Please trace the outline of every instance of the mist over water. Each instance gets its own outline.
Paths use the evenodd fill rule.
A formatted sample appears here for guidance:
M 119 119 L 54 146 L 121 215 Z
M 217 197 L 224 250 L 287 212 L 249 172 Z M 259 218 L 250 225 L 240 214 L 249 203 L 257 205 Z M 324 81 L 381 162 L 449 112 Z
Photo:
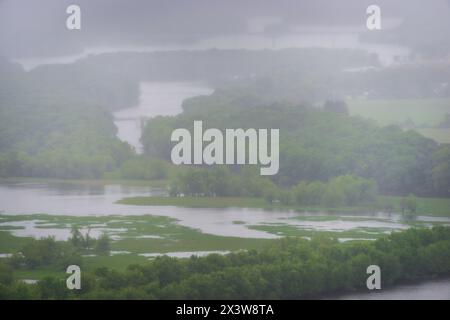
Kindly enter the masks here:
M 165 190 L 143 187 L 124 186 L 120 185 L 88 186 L 82 184 L 46 183 L 25 183 L 15 182 L 6 184 L 0 184 L 0 210 L 9 214 L 39 214 L 87 216 L 94 215 L 140 215 L 149 214 L 159 216 L 165 216 L 177 219 L 181 225 L 200 230 L 205 233 L 223 236 L 250 238 L 275 238 L 279 236 L 266 232 L 247 228 L 253 226 L 286 225 L 301 229 L 317 231 L 335 231 L 339 232 L 362 228 L 384 229 L 389 232 L 408 228 L 408 220 L 404 220 L 400 214 L 393 214 L 379 212 L 336 215 L 335 219 L 321 221 L 320 217 L 327 217 L 331 214 L 326 212 L 299 213 L 289 210 L 270 210 L 239 208 L 190 208 L 170 206 L 135 206 L 115 203 L 125 197 L 154 196 L 167 195 Z M 435 217 L 417 216 L 414 221 L 423 223 L 427 226 L 431 226 L 430 222 L 450 224 L 450 217 Z M 314 217 L 320 220 L 309 219 Z
M 73 240 L 70 223 L 51 223 L 52 218 L 86 218 L 82 233 L 90 232 L 88 217 L 112 217 L 92 226 L 94 239 L 108 233 L 112 245 L 122 245 L 104 257 L 108 264 L 123 263 L 117 256 L 128 255 L 141 259 L 153 259 L 164 254 L 179 259 L 241 250 L 249 253 L 262 242 L 278 243 L 276 239 L 290 237 L 316 255 L 313 239 L 343 252 L 349 248 L 343 242 L 360 241 L 361 248 L 371 248 L 372 241 L 396 233 L 410 235 L 406 230 L 415 227 L 425 234 L 434 226 L 450 227 L 448 207 L 450 153 L 448 136 L 450 131 L 450 1 L 380 0 L 382 29 L 369 31 L 366 23 L 369 0 L 289 0 L 265 1 L 215 0 L 165 1 L 79 0 L 82 22 L 80 31 L 66 29 L 67 7 L 72 0 L 0 0 L 0 235 L 9 241 L 0 252 L 0 281 L 3 263 L 26 241 L 50 236 L 59 241 Z M 175 166 L 167 156 L 170 132 L 201 120 L 218 128 L 248 127 L 277 129 L 280 133 L 280 172 L 272 177 L 261 177 L 245 166 Z M 360 292 L 330 297 L 340 299 L 450 299 L 450 279 L 441 279 L 414 284 L 405 284 L 374 293 Z M 445 260 L 417 239 L 404 238 L 437 260 L 429 269 Z M 190 207 L 190 200 L 214 204 L 219 198 L 226 208 Z M 350 257 L 337 267 L 336 274 L 361 262 Z M 97 258 L 86 243 L 83 258 Z M 135 199 L 138 206 L 118 203 L 126 197 Z M 145 216 L 149 220 L 128 222 L 132 216 Z M 150 200 L 171 205 L 140 205 Z M 290 258 L 288 250 L 273 260 Z M 399 265 L 408 261 L 387 256 Z M 176 234 L 164 233 L 175 225 Z M 302 255 L 295 262 L 303 266 Z M 22 221 L 24 215 L 37 215 Z M 161 218 L 167 225 L 156 225 Z
M 94 47 L 85 49 L 81 54 L 49 57 L 20 58 L 15 60 L 23 66 L 25 70 L 31 70 L 41 65 L 52 64 L 70 64 L 87 57 L 106 53 L 135 52 L 146 52 L 148 53 L 162 51 L 193 50 L 225 49 L 266 50 L 277 50 L 291 48 L 308 48 L 312 47 L 323 48 L 358 49 L 365 50 L 378 56 L 382 65 L 387 66 L 392 64 L 399 60 L 405 60 L 411 51 L 408 47 L 394 44 L 372 43 L 368 43 L 358 40 L 362 29 L 354 26 L 340 28 L 324 26 L 320 27 L 314 26 L 311 28 L 303 28 L 294 32 L 271 37 L 263 34 L 240 34 L 229 36 L 224 36 L 202 40 L 191 44 L 183 44 L 148 46 L 128 46 L 106 47 Z
M 314 0 L 292 1 L 286 0 L 261 2 L 256 0 L 246 1 L 211 1 L 193 0 L 188 3 L 181 2 L 167 3 L 157 0 L 146 1 L 138 0 L 126 5 L 117 0 L 76 1 L 83 11 L 85 23 L 79 32 L 71 33 L 63 28 L 66 16 L 65 8 L 73 2 L 66 0 L 45 0 L 38 3 L 24 0 L 5 0 L 0 3 L 0 53 L 11 58 L 26 58 L 74 55 L 81 56 L 90 52 L 128 48 L 135 51 L 144 46 L 151 50 L 172 48 L 201 49 L 206 47 L 229 48 L 245 47 L 250 48 L 278 48 L 297 45 L 304 41 L 292 32 L 312 28 L 334 30 L 341 34 L 345 34 L 344 28 L 358 26 L 356 30 L 360 31 L 365 27 L 366 8 L 373 3 L 367 0 L 350 0 L 343 2 L 321 1 Z M 417 41 L 429 43 L 441 41 L 441 35 L 431 32 L 447 27 L 450 14 L 448 0 L 435 0 L 425 4 L 420 0 L 398 1 L 381 0 L 376 3 L 383 8 L 383 27 L 388 30 L 397 25 L 399 21 L 404 21 L 410 29 L 407 36 L 416 34 Z M 420 25 L 424 32 L 415 33 L 413 29 Z

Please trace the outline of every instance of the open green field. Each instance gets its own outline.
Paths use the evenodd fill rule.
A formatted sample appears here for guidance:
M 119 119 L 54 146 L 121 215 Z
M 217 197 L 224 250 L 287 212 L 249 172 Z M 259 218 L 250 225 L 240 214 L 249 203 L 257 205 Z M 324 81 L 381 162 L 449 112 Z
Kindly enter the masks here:
M 399 124 L 403 124 L 410 120 L 417 126 L 435 126 L 444 120 L 444 116 L 450 113 L 450 99 L 408 99 L 386 100 L 367 100 L 357 99 L 348 101 L 349 111 L 351 115 L 357 115 L 377 121 L 380 125 Z
M 444 128 L 422 128 L 418 129 L 414 129 L 421 134 L 426 137 L 434 140 L 437 142 L 450 144 L 450 129 Z

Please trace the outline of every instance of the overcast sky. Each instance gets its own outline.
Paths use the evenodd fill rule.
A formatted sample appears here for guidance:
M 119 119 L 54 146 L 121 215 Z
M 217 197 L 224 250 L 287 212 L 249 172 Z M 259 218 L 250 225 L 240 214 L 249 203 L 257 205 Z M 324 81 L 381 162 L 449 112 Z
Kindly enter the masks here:
M 86 47 L 125 44 L 146 45 L 164 42 L 184 42 L 217 35 L 245 33 L 249 31 L 248 21 L 255 18 L 276 18 L 281 26 L 300 25 L 352 25 L 365 24 L 365 10 L 370 3 L 381 5 L 383 18 L 395 17 L 401 19 L 409 19 L 413 29 L 425 25 L 436 33 L 449 26 L 450 16 L 450 0 L 340 0 L 151 0 L 0 0 L 0 54 L 13 57 L 75 53 Z M 69 4 L 78 4 L 82 10 L 82 31 L 67 31 L 64 24 L 67 17 L 65 10 Z

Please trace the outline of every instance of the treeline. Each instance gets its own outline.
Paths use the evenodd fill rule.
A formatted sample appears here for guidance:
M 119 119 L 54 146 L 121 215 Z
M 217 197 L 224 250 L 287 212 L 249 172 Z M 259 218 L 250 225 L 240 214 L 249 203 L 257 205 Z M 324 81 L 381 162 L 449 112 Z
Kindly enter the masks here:
M 94 254 L 102 256 L 106 256 L 110 254 L 111 240 L 107 234 L 103 233 L 97 238 L 90 236 L 90 229 L 83 234 L 75 225 L 71 230 L 71 237 L 66 241 L 56 241 L 54 237 L 49 237 L 27 241 L 25 245 L 20 248 L 20 250 L 7 259 L 7 265 L 15 270 L 34 270 L 38 268 L 49 268 L 58 270 L 62 270 L 73 264 L 83 266 L 83 262 L 82 255 Z
M 169 160 L 171 151 L 170 134 L 176 128 L 185 128 L 192 130 L 194 120 L 203 120 L 203 128 L 217 128 L 223 130 L 227 128 L 280 128 L 280 170 L 271 180 L 279 186 L 290 187 L 301 181 L 327 181 L 334 177 L 345 175 L 350 175 L 376 180 L 380 193 L 395 195 L 407 195 L 411 193 L 423 196 L 448 196 L 450 189 L 450 176 L 444 172 L 450 163 L 450 155 L 448 146 L 439 144 L 413 131 L 406 131 L 396 126 L 380 127 L 370 120 L 349 116 L 343 112 L 332 112 L 300 105 L 292 105 L 287 103 L 259 104 L 244 92 L 231 90 L 217 91 L 209 97 L 199 97 L 187 100 L 183 105 L 184 112 L 174 117 L 159 117 L 149 120 L 144 129 L 142 140 L 146 154 L 151 156 Z
M 112 53 L 89 57 L 65 66 L 58 65 L 42 66 L 31 72 L 37 79 L 42 78 L 51 83 L 58 79 L 72 79 L 73 92 L 87 91 L 93 98 L 97 88 L 103 100 L 116 107 L 129 101 L 138 97 L 131 95 L 137 89 L 131 87 L 140 81 L 205 81 L 219 88 L 231 88 L 251 93 L 255 99 L 264 100 L 269 103 L 280 101 L 287 101 L 291 103 L 320 102 L 331 96 L 346 97 L 350 96 L 357 97 L 366 96 L 370 98 L 385 99 L 397 98 L 401 99 L 450 97 L 450 89 L 445 84 L 450 76 L 450 72 L 446 64 L 406 64 L 402 66 L 381 67 L 378 56 L 361 50 L 330 48 L 291 48 L 279 50 L 216 50 L 178 51 L 146 53 Z M 108 93 L 116 102 L 109 102 Z
M 334 92 L 357 95 L 381 84 L 390 83 L 373 94 L 377 96 L 391 96 L 396 92 L 401 96 L 413 96 L 419 87 L 424 89 L 420 96 L 428 96 L 435 86 L 448 78 L 445 68 L 428 70 L 426 66 L 415 69 L 376 70 L 375 74 L 342 72 L 343 69 L 378 64 L 375 58 L 363 52 L 348 50 L 295 49 L 276 51 L 252 52 L 240 50 L 159 53 L 151 54 L 123 53 L 87 58 L 72 65 L 44 66 L 27 73 L 15 64 L 0 59 L 0 176 L 20 176 L 66 178 L 139 178 L 144 179 L 165 178 L 169 176 L 167 164 L 136 155 L 130 147 L 117 139 L 111 111 L 119 106 L 133 105 L 138 97 L 137 84 L 140 80 L 205 80 L 211 83 L 219 83 L 224 88 L 207 97 L 198 97 L 185 101 L 183 114 L 176 117 L 158 117 L 149 121 L 145 127 L 142 138 L 146 155 L 170 162 L 170 134 L 176 128 L 190 128 L 195 120 L 203 120 L 205 126 L 223 129 L 224 124 L 231 128 L 281 128 L 280 171 L 272 181 L 279 186 L 290 187 L 303 180 L 325 182 L 336 176 L 351 175 L 376 180 L 380 193 L 396 195 L 448 196 L 450 192 L 450 148 L 436 143 L 416 133 L 404 131 L 394 126 L 381 128 L 370 122 L 341 113 L 321 111 L 309 107 L 304 101 L 316 103 Z M 394 93 L 383 92 L 394 88 Z M 412 85 L 411 79 L 419 79 Z
M 326 183 L 318 181 L 308 183 L 304 181 L 301 182 L 286 192 L 284 196 L 284 202 L 294 203 L 305 206 L 315 206 L 322 205 L 328 207 L 353 206 L 357 205 L 375 203 L 378 194 L 376 182 L 372 179 L 366 179 L 349 175 L 345 175 L 332 178 Z
M 279 187 L 268 178 L 259 176 L 258 171 L 253 168 L 248 169 L 244 168 L 237 173 L 233 173 L 228 167 L 220 166 L 209 169 L 194 168 L 185 170 L 179 173 L 170 181 L 169 194 L 174 197 L 183 196 L 206 197 L 232 197 L 232 196 L 265 198 L 269 203 L 278 202 L 287 205 L 314 206 L 339 207 L 344 206 L 351 206 L 375 203 L 378 194 L 375 180 L 348 175 L 333 177 L 328 182 L 315 181 L 311 182 L 303 181 L 291 187 Z
M 167 175 L 167 165 L 160 161 L 137 155 L 128 144 L 120 141 L 116 136 L 116 129 L 111 112 L 112 106 L 106 98 L 122 100 L 100 88 L 97 83 L 84 82 L 80 80 L 81 75 L 73 79 L 74 83 L 80 82 L 94 86 L 94 90 L 73 89 L 70 82 L 63 84 L 55 83 L 57 77 L 50 82 L 36 75 L 37 71 L 33 73 L 26 73 L 17 65 L 0 59 L 0 177 L 22 176 L 29 177 L 60 178 L 85 178 L 89 179 L 108 178 L 135 179 L 160 179 Z M 110 85 L 112 90 L 116 82 L 103 80 Z
M 367 269 L 368 265 L 379 265 L 382 273 L 382 286 L 385 288 L 400 281 L 411 281 L 450 274 L 450 229 L 446 227 L 436 227 L 432 229 L 411 229 L 370 242 L 340 243 L 336 240 L 325 238 L 309 240 L 290 238 L 275 241 L 265 249 L 258 251 L 241 251 L 223 256 L 215 254 L 204 257 L 193 257 L 186 259 L 159 257 L 147 264 L 129 266 L 124 273 L 105 268 L 98 268 L 94 273 L 82 272 L 82 289 L 78 291 L 66 290 L 64 278 L 48 277 L 33 285 L 27 285 L 14 280 L 13 271 L 6 260 L 0 263 L 0 298 L 5 299 L 239 299 L 293 299 L 316 298 L 328 294 L 366 289 Z

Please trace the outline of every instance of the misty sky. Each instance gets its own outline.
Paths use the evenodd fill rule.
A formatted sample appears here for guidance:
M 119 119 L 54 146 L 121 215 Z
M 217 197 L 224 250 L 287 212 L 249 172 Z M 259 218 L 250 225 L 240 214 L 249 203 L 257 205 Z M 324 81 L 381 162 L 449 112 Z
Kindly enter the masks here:
M 429 34 L 436 35 L 441 32 L 450 37 L 450 0 L 380 0 L 376 1 L 370 0 L 240 0 L 130 0 L 0 0 L 0 54 L 14 58 L 41 55 L 56 55 L 80 52 L 83 48 L 95 46 L 134 45 L 148 45 L 166 43 L 183 43 L 218 35 L 241 34 L 249 31 L 249 22 L 253 19 L 272 19 L 277 23 L 264 31 L 275 30 L 281 32 L 294 25 L 365 25 L 365 10 L 369 4 L 381 5 L 383 18 L 396 18 L 409 23 L 408 27 L 413 37 L 417 28 L 423 28 L 424 32 L 418 32 L 429 41 L 441 41 L 442 35 L 435 38 Z M 65 23 L 67 16 L 64 9 L 71 4 L 78 4 L 82 10 L 82 30 L 74 32 L 66 30 Z

